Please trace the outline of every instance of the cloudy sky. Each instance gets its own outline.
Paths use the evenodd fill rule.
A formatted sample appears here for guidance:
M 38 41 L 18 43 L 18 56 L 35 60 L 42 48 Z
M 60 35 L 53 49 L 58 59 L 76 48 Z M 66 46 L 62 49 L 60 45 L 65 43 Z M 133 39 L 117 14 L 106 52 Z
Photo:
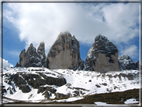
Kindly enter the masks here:
M 81 59 L 85 60 L 89 49 L 94 42 L 95 37 L 99 34 L 101 34 L 105 36 L 112 42 L 116 45 L 119 51 L 119 56 L 126 54 L 130 56 L 134 62 L 139 59 L 139 20 L 140 16 L 139 12 L 140 4 L 138 3 L 3 3 L 3 54 L 4 66 L 14 66 L 19 60 L 19 55 L 22 49 L 27 49 L 31 42 L 37 48 L 40 42 L 44 41 L 46 49 L 46 56 L 50 48 L 56 39 L 60 32 L 68 31 L 78 39 L 80 43 L 80 47 Z

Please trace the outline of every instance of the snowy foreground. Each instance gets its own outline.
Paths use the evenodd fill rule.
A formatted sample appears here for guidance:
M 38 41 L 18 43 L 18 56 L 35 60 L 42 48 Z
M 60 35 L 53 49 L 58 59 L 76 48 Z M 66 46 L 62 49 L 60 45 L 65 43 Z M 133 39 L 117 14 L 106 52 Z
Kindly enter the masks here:
M 101 73 L 92 71 L 75 71 L 67 69 L 50 70 L 46 68 L 35 68 L 31 67 L 27 68 L 4 68 L 3 71 L 3 75 L 7 74 L 8 75 L 16 74 L 21 72 L 22 73 L 39 75 L 39 72 L 45 74 L 49 77 L 55 78 L 59 78 L 64 77 L 67 83 L 61 86 L 51 85 L 46 84 L 43 87 L 49 86 L 57 90 L 56 91 L 55 93 L 50 93 L 49 99 L 44 97 L 43 93 L 38 93 L 38 89 L 33 87 L 28 84 L 32 91 L 24 93 L 17 87 L 13 81 L 11 81 L 11 85 L 6 82 L 8 78 L 9 77 L 3 76 L 3 88 L 4 86 L 7 91 L 10 88 L 15 88 L 15 91 L 12 92 L 8 91 L 2 95 L 7 99 L 3 99 L 3 103 L 5 103 L 17 101 L 22 100 L 20 101 L 31 102 L 40 102 L 44 103 L 57 101 L 55 102 L 70 102 L 82 99 L 85 97 L 83 96 L 89 95 L 103 93 L 117 92 L 121 92 L 132 89 L 138 89 L 140 88 L 139 77 L 139 71 L 137 70 L 117 71 L 113 71 L 105 73 Z M 65 97 L 65 95 L 69 95 L 69 97 L 64 99 L 56 99 L 57 92 L 58 93 L 63 94 Z M 134 102 L 135 102 L 139 103 L 133 99 L 129 100 L 124 103 L 127 104 Z M 107 104 L 104 102 L 93 102 L 97 105 L 102 105 Z M 44 79 L 41 75 L 40 79 Z

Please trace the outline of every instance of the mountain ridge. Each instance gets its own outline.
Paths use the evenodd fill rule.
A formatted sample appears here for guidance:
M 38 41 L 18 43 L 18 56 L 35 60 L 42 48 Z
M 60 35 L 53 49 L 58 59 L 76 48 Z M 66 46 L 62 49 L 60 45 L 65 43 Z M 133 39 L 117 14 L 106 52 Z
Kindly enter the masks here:
M 118 58 L 118 51 L 117 47 L 104 36 L 100 35 L 97 36 L 92 46 L 88 52 L 86 60 L 88 60 L 88 63 L 84 62 L 80 57 L 79 42 L 77 39 L 68 32 L 64 32 L 59 34 L 56 40 L 52 46 L 46 57 L 45 53 L 45 49 L 44 42 L 41 42 L 37 50 L 31 43 L 27 50 L 22 50 L 19 56 L 19 61 L 16 65 L 16 67 L 9 68 L 7 67 L 3 68 L 3 82 L 2 87 L 3 103 L 11 103 L 9 102 L 15 103 L 19 102 L 24 103 L 24 102 L 33 103 L 63 103 L 69 102 L 80 103 L 84 100 L 84 103 L 91 98 L 90 104 L 94 103 L 97 104 L 101 102 L 95 102 L 99 100 L 92 98 L 93 97 L 98 95 L 97 99 L 103 94 L 106 95 L 112 95 L 111 101 L 110 99 L 108 103 L 115 103 L 117 102 L 123 104 L 129 100 L 136 100 L 132 103 L 139 103 L 138 94 L 134 95 L 134 91 L 130 91 L 129 96 L 127 93 L 127 96 L 123 95 L 124 91 L 135 90 L 139 90 L 140 88 L 139 74 L 140 72 L 138 69 L 139 62 L 134 63 L 131 58 L 127 55 L 123 55 Z M 112 96 L 115 94 L 117 95 L 117 91 L 121 94 L 119 98 L 116 96 Z M 108 97 L 105 97 L 104 101 L 107 101 Z M 116 101 L 113 100 L 115 97 Z
M 86 60 L 84 61 L 81 59 L 80 54 L 80 49 L 79 41 L 75 38 L 74 34 L 73 36 L 68 32 L 61 32 L 58 36 L 56 40 L 51 47 L 46 57 L 45 53 L 45 49 L 44 42 L 41 42 L 36 52 L 36 48 L 32 45 L 34 44 L 31 43 L 26 52 L 25 49 L 21 51 L 20 55 L 19 56 L 19 63 L 18 61 L 15 67 L 43 67 L 41 66 L 51 69 L 65 69 L 82 70 L 106 72 L 111 71 L 127 70 L 131 69 L 135 70 L 139 69 L 139 62 L 138 59 L 136 63 L 135 63 L 131 60 L 132 61 L 127 61 L 129 64 L 124 64 L 126 61 L 126 59 L 127 58 L 121 58 L 128 55 L 123 55 L 119 57 L 118 56 L 118 51 L 117 47 L 104 36 L 100 34 L 97 36 L 96 37 L 94 43 L 90 48 L 86 57 Z M 100 58 L 104 57 L 103 58 L 103 59 Z

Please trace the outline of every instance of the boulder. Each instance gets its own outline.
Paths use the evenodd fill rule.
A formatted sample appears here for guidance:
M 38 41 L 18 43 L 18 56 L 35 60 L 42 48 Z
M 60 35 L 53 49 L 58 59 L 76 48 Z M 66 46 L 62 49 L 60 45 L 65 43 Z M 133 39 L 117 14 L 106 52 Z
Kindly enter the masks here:
M 103 73 L 110 71 L 119 71 L 120 69 L 118 62 L 118 51 L 117 47 L 104 36 L 100 35 L 98 35 L 97 37 L 96 35 L 95 42 L 91 47 L 88 52 L 87 57 L 85 61 L 85 70 L 93 71 L 97 71 Z
M 80 46 L 78 40 L 68 32 L 61 32 L 58 37 L 54 44 L 52 46 L 47 56 L 46 63 L 45 62 L 45 67 L 52 69 L 73 69 L 75 70 L 79 68 L 79 67 L 81 68 L 83 67 L 81 58 L 80 57 L 80 52 L 79 50 Z

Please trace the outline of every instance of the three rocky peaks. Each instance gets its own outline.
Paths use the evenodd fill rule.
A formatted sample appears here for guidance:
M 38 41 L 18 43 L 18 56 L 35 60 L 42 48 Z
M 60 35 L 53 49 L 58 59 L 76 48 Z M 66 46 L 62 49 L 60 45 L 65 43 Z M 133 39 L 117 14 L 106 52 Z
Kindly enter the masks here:
M 134 69 L 138 69 L 139 67 L 139 63 L 137 60 L 135 64 L 128 55 L 122 55 L 122 56 L 118 58 L 118 51 L 117 47 L 104 36 L 100 35 L 96 36 L 94 44 L 91 47 L 88 52 L 85 62 L 80 58 L 80 52 L 79 47 L 80 49 L 79 41 L 73 36 L 68 32 L 61 32 L 58 36 L 56 40 L 49 51 L 49 52 L 46 58 L 45 51 L 45 46 L 43 42 L 41 43 L 40 44 L 36 52 L 36 48 L 33 46 L 32 42 L 26 52 L 25 53 L 25 49 L 21 51 L 19 58 L 19 63 L 16 64 L 16 67 L 45 67 L 51 69 L 71 69 L 76 70 L 76 69 L 80 70 L 97 71 L 105 73 L 105 72 L 112 71 L 117 71 L 124 70 L 129 69 L 127 70 Z

